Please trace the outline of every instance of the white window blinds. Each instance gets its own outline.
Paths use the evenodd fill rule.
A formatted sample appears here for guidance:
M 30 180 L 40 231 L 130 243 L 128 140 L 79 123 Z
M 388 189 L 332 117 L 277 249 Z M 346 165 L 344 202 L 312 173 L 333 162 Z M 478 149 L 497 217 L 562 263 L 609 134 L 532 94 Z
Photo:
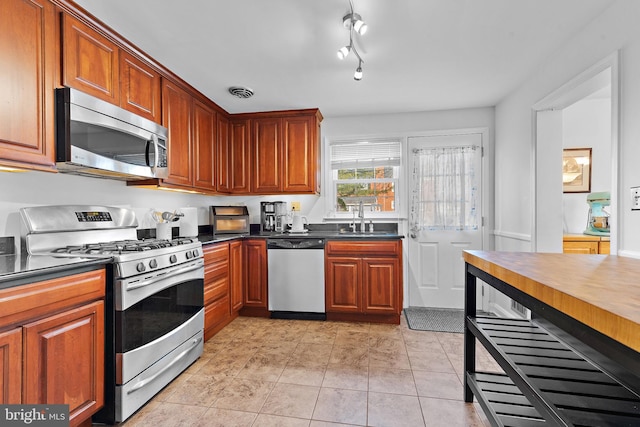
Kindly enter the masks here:
M 399 166 L 401 159 L 401 143 L 398 141 L 377 141 L 373 142 L 363 142 L 335 143 L 331 145 L 331 165 L 332 169 L 370 168 L 381 166 Z

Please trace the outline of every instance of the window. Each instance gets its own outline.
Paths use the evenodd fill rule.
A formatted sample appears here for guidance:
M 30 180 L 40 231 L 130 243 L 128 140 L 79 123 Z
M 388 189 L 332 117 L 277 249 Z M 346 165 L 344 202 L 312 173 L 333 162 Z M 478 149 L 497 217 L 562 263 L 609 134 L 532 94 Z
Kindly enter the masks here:
M 389 141 L 363 141 L 335 142 L 330 145 L 330 159 L 332 182 L 333 211 L 338 215 L 355 211 L 362 202 L 366 214 L 373 212 L 380 216 L 391 213 L 396 214 L 401 160 L 401 143 L 398 139 Z

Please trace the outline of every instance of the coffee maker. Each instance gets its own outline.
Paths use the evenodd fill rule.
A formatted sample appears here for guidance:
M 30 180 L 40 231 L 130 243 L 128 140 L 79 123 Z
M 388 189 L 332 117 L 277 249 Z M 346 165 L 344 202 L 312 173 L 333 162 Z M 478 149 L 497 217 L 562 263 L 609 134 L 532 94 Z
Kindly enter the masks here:
M 261 202 L 261 218 L 260 229 L 261 233 L 280 232 L 284 231 L 284 226 L 286 223 L 286 202 L 278 201 L 273 202 Z

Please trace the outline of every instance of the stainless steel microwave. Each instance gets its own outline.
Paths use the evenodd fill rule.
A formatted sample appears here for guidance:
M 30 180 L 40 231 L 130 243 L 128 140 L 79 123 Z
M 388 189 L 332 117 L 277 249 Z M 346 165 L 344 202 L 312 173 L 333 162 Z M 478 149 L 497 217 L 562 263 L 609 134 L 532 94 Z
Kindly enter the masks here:
M 167 158 L 168 148 L 167 129 L 161 125 L 97 98 L 71 88 L 56 89 L 56 163 L 60 172 L 123 180 L 137 180 L 153 178 L 164 178 L 168 177 Z

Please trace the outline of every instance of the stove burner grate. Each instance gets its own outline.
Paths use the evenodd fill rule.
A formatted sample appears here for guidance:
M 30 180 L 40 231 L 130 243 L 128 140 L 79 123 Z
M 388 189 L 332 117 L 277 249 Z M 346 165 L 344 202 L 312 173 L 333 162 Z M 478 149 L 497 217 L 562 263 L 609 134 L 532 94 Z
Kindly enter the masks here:
M 56 249 L 52 252 L 60 254 L 119 254 L 133 252 L 139 252 L 155 250 L 196 242 L 196 238 L 184 238 L 180 237 L 172 240 L 153 239 L 137 240 L 127 240 L 108 242 L 92 243 L 81 245 L 72 245 Z

